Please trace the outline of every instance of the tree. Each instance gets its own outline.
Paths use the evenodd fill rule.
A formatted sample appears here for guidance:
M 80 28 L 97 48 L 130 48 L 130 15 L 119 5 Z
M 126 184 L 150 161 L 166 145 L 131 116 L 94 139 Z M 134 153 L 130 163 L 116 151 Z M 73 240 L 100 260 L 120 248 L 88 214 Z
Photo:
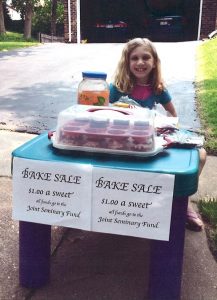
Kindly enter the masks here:
M 0 0 L 0 34 L 5 34 L 6 31 L 5 28 L 4 16 L 3 9 L 3 0 Z
M 63 0 L 44 0 L 43 2 L 39 0 L 25 0 L 27 1 L 19 0 L 12 0 L 13 7 L 22 14 L 21 16 L 24 21 L 24 38 L 31 38 L 32 32 L 32 24 L 33 26 L 33 34 L 40 31 L 44 32 L 44 30 L 40 30 L 45 28 L 46 33 L 50 33 L 56 35 L 57 30 L 55 25 L 63 23 Z M 48 24 L 49 29 L 46 28 Z
M 63 1 L 57 0 L 57 6 L 52 6 L 52 0 L 44 0 L 43 5 L 38 5 L 40 6 L 35 7 L 32 25 L 32 32 L 35 36 L 38 32 L 55 35 L 62 35 L 64 30 L 64 6 L 62 2 Z M 52 9 L 53 11 L 53 17 L 52 14 Z
M 31 38 L 32 22 L 33 15 L 34 13 L 35 7 L 40 4 L 40 0 L 28 0 L 24 1 L 20 0 L 12 0 L 13 7 L 18 11 L 22 14 L 21 15 L 24 19 L 24 37 L 27 39 Z
M 24 37 L 27 39 L 31 38 L 32 22 L 33 13 L 34 9 L 34 1 L 30 0 L 29 0 L 27 1 L 26 2 L 25 11 L 25 15 L 24 32 Z
M 63 4 L 64 1 L 62 0 L 51 0 L 51 26 L 50 30 L 52 35 L 56 35 L 57 33 L 57 24 L 61 24 L 59 23 L 63 22 L 64 7 Z
M 56 29 L 57 13 L 57 4 L 58 0 L 52 0 L 51 3 L 51 35 L 56 35 Z

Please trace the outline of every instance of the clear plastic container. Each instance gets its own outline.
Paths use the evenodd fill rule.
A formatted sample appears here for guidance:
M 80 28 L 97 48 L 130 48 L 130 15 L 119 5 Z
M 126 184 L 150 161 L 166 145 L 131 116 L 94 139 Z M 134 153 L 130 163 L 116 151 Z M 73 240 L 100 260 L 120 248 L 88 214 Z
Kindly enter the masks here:
M 152 111 L 147 109 L 132 109 L 109 107 L 79 105 L 75 105 L 59 113 L 56 132 L 53 138 L 53 146 L 60 149 L 69 150 L 82 150 L 92 152 L 127 154 L 135 154 L 140 155 L 149 153 L 154 155 L 156 153 L 155 140 L 155 132 L 153 124 L 153 118 Z
M 109 102 L 109 87 L 107 81 L 106 83 L 107 74 L 102 72 L 82 72 L 83 79 L 80 83 L 78 87 L 78 104 L 87 105 L 108 106 Z

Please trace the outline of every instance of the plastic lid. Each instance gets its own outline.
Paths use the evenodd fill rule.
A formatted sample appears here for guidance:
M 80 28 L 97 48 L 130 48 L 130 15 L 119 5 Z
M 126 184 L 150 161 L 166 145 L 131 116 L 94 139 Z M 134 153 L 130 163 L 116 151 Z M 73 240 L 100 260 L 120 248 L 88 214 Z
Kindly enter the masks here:
M 107 78 L 107 74 L 103 72 L 99 72 L 85 71 L 86 72 L 82 72 L 83 79 L 84 77 L 87 78 L 92 78 L 105 79 Z

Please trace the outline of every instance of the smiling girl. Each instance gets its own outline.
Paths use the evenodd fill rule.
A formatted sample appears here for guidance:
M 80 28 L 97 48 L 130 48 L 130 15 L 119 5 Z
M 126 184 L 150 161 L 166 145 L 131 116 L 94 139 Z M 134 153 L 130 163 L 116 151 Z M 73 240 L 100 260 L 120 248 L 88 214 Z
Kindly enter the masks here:
M 113 103 L 117 101 L 123 96 L 127 96 L 135 101 L 143 107 L 153 109 L 156 103 L 160 103 L 169 114 L 174 117 L 178 117 L 176 111 L 172 103 L 172 99 L 163 82 L 161 74 L 161 67 L 160 60 L 154 45 L 151 41 L 145 38 L 136 38 L 131 40 L 124 46 L 121 57 L 114 75 L 114 81 L 110 86 L 110 103 Z M 194 210 L 190 203 L 188 204 L 186 223 L 189 229 L 196 231 L 199 231 L 203 229 L 203 223 L 198 214 Z M 203 148 L 199 148 L 199 154 L 200 158 L 199 173 L 200 175 L 206 160 L 206 152 Z
M 177 116 L 175 109 L 171 101 L 171 97 L 164 85 L 161 75 L 161 64 L 156 50 L 152 42 L 145 38 L 136 38 L 126 43 L 124 48 L 114 76 L 114 82 L 110 86 L 110 103 L 118 101 L 121 96 L 127 96 L 139 103 L 143 107 L 153 109 L 156 103 L 160 103 L 173 117 Z

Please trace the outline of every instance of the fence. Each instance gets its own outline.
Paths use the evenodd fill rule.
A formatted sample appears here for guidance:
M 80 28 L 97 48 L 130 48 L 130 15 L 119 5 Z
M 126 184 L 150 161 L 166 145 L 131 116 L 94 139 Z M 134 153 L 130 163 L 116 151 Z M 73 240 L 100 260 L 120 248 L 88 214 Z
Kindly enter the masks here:
M 57 42 L 64 43 L 65 41 L 64 37 L 60 37 L 52 35 L 42 34 L 44 33 L 39 33 L 39 42 L 44 43 L 54 43 L 52 42 L 56 43 Z

